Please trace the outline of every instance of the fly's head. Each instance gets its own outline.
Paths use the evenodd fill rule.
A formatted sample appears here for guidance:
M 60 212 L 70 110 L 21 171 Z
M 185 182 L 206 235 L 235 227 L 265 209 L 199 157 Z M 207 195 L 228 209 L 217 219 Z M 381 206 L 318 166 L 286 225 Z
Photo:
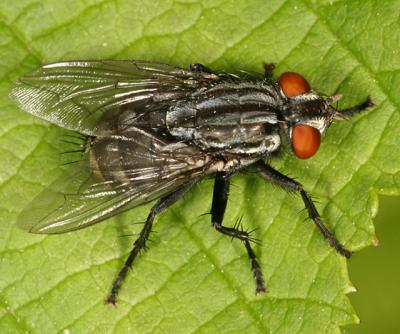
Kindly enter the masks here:
M 320 145 L 321 137 L 332 122 L 333 118 L 341 118 L 341 115 L 331 105 L 340 99 L 340 95 L 328 97 L 312 90 L 305 78 L 294 72 L 285 72 L 279 78 L 279 83 L 280 93 L 284 102 L 282 108 L 282 115 L 285 131 L 290 139 L 293 151 L 296 156 L 301 159 L 306 159 L 315 155 L 318 150 Z

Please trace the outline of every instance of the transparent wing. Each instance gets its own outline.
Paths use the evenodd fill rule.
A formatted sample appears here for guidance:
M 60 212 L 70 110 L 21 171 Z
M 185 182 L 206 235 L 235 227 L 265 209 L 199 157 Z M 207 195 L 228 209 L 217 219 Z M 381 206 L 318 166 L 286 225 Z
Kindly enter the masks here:
M 168 65 L 141 61 L 102 60 L 103 61 L 86 61 L 64 62 L 46 65 L 20 78 L 13 88 L 10 94 L 22 110 L 62 127 L 88 135 L 94 135 L 99 132 L 96 127 L 106 111 L 118 112 L 119 107 L 129 105 L 134 110 L 136 106 L 144 111 L 149 105 L 154 109 L 159 104 L 164 104 L 190 93 L 201 84 L 203 85 L 218 80 L 219 76 L 215 74 L 198 71 L 187 70 Z
M 176 182 L 170 179 L 166 179 L 159 183 L 154 181 L 140 182 L 133 184 L 125 184 L 117 182 L 97 182 L 85 169 L 81 168 L 74 173 L 65 171 L 62 176 L 40 194 L 22 211 L 17 220 L 19 226 L 33 233 L 51 234 L 68 232 L 74 230 L 83 228 L 106 219 L 128 209 L 146 202 L 172 191 L 181 184 L 183 180 Z
M 115 163 L 128 155 L 127 162 L 119 169 L 117 164 L 109 161 L 110 157 L 99 158 L 95 167 L 87 158 L 76 164 L 72 164 L 62 171 L 60 177 L 34 199 L 22 212 L 17 219 L 17 225 L 34 233 L 42 233 L 46 234 L 61 233 L 83 228 L 101 221 L 128 209 L 170 193 L 184 183 L 192 179 L 203 175 L 206 166 L 198 161 L 205 161 L 205 157 L 197 149 L 178 143 L 168 143 L 163 140 L 138 130 L 139 135 L 134 138 L 127 138 L 119 135 L 110 139 L 114 147 L 122 146 L 126 149 L 120 152 L 121 156 L 114 156 Z M 109 162 L 109 169 L 105 168 Z

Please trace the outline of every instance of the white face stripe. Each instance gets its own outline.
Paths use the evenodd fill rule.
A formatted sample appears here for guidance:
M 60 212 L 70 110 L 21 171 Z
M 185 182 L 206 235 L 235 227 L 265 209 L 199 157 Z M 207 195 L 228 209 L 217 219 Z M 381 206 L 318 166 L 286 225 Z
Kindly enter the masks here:
M 326 130 L 329 124 L 329 120 L 325 118 L 321 117 L 319 118 L 315 118 L 308 120 L 302 124 L 305 124 L 311 126 L 319 130 L 319 131 L 322 135 Z
M 320 99 L 322 97 L 315 91 L 311 90 L 302 94 L 296 96 L 290 97 L 290 98 L 285 95 L 281 87 L 279 90 L 279 91 L 282 97 L 289 99 L 292 101 L 300 102 L 316 100 Z
M 292 97 L 291 100 L 297 102 L 297 101 L 301 102 L 308 101 L 317 100 L 321 98 L 316 92 L 312 91 L 296 96 Z
M 324 134 L 326 130 L 330 123 L 330 121 L 329 120 L 322 117 L 318 118 L 311 119 L 303 122 L 296 123 L 296 125 L 302 124 L 310 126 L 317 129 L 320 133 L 322 135 Z M 290 138 L 291 140 L 292 138 L 292 134 L 293 128 L 292 126 L 289 130 Z

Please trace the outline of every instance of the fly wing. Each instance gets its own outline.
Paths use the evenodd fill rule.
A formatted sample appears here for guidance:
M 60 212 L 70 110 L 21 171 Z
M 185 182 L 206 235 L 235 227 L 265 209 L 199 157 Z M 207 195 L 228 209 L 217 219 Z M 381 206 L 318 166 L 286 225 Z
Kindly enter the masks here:
M 33 200 L 18 217 L 17 224 L 30 232 L 47 234 L 62 233 L 83 228 L 106 219 L 121 212 L 170 193 L 186 182 L 202 176 L 207 172 L 206 158 L 199 150 L 181 143 L 169 143 L 164 139 L 155 137 L 150 133 L 145 133 L 137 128 L 137 133 L 133 134 L 130 128 L 132 137 L 117 136 L 106 139 L 115 147 L 124 147 L 125 151 L 120 151 L 121 157 L 115 157 L 115 161 L 122 160 L 124 155 L 129 155 L 129 164 L 117 169 L 111 162 L 108 170 L 103 163 L 101 168 L 90 163 L 90 150 L 87 157 L 77 164 L 71 164 L 68 168 L 63 170 L 59 178 Z
M 21 109 L 38 117 L 67 129 L 77 131 L 86 135 L 96 135 L 102 131 L 96 127 L 107 111 L 116 112 L 123 106 L 129 105 L 132 110 L 141 109 L 144 113 L 147 107 L 151 106 L 152 110 L 157 109 L 157 105 L 164 105 L 189 94 L 199 87 L 210 85 L 220 79 L 218 75 L 206 72 L 187 70 L 163 64 L 141 61 L 103 60 L 99 61 L 85 61 L 63 62 L 46 65 L 20 78 L 13 88 L 10 95 L 17 103 Z

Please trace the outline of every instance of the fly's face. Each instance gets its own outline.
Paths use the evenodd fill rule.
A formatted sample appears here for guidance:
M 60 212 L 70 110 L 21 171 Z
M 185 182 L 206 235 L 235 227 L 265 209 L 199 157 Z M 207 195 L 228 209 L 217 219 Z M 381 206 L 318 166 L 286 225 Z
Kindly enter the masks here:
M 280 75 L 279 82 L 280 92 L 284 101 L 282 109 L 282 115 L 285 131 L 291 142 L 293 151 L 296 156 L 301 159 L 306 159 L 312 157 L 319 149 L 321 138 L 335 117 L 339 117 L 337 111 L 330 105 L 338 100 L 341 96 L 326 97 L 311 89 L 305 78 L 294 72 L 287 72 Z

